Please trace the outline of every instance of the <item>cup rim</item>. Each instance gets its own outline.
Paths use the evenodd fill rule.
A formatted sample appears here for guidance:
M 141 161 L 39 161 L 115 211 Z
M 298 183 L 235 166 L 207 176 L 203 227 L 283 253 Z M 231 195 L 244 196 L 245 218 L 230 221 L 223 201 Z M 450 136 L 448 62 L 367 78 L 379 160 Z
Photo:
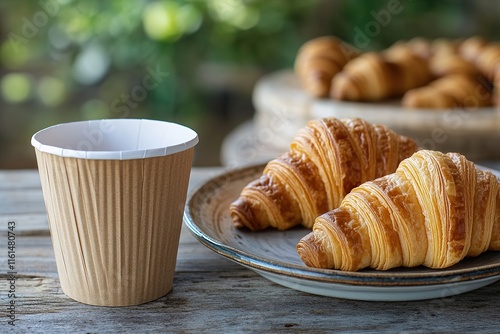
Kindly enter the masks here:
M 31 144 L 36 150 L 58 156 L 69 158 L 77 158 L 93 160 L 122 160 L 139 159 L 164 156 L 169 155 L 187 150 L 195 146 L 199 141 L 197 133 L 193 130 L 183 125 L 171 122 L 147 119 L 138 119 L 128 118 L 126 119 L 104 119 L 69 122 L 53 125 L 38 131 L 31 137 Z M 136 149 L 114 150 L 85 150 L 68 147 L 67 143 L 63 142 L 56 144 L 46 138 L 57 131 L 64 130 L 65 127 L 76 127 L 81 126 L 81 129 L 89 129 L 93 126 L 101 126 L 105 122 L 109 122 L 107 126 L 124 122 L 139 122 L 140 129 L 146 123 L 164 126 L 166 130 L 176 131 L 184 138 L 170 145 L 161 145 L 154 147 Z

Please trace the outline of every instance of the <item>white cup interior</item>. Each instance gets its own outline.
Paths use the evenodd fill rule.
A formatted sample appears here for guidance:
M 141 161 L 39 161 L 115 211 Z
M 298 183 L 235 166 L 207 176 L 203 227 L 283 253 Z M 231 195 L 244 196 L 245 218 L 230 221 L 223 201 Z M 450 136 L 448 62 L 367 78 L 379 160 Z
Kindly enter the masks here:
M 168 155 L 189 149 L 198 144 L 198 137 L 196 132 L 184 126 L 175 123 L 143 119 L 106 119 L 88 121 L 65 123 L 49 127 L 34 134 L 32 138 L 31 143 L 37 150 L 65 157 L 92 159 L 137 159 Z

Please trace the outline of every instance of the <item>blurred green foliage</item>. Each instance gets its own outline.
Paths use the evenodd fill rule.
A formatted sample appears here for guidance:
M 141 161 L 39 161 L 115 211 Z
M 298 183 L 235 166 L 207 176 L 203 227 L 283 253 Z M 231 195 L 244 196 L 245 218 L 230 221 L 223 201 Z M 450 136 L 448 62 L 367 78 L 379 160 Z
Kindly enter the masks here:
M 39 101 L 52 107 L 63 102 L 61 95 L 75 94 L 89 86 L 94 87 L 97 93 L 94 97 L 109 105 L 118 96 L 129 91 L 146 73 L 146 67 L 156 67 L 169 74 L 159 88 L 148 93 L 148 101 L 153 107 L 153 117 L 167 117 L 181 108 L 184 115 L 196 114 L 200 106 L 195 105 L 196 81 L 198 66 L 204 62 L 255 65 L 269 69 L 291 64 L 299 41 L 298 26 L 316 1 L 253 1 L 231 0 L 198 1 L 96 0 L 79 1 L 65 0 L 43 0 L 17 3 L 2 3 L 3 10 L 10 13 L 3 18 L 2 30 L 6 36 L 1 46 L 1 59 L 3 70 L 29 72 L 35 70 L 37 75 L 49 75 L 45 80 L 36 80 L 39 85 L 50 85 L 50 89 L 41 89 L 43 96 L 52 93 L 55 97 L 43 98 Z M 102 108 L 101 112 L 95 112 L 89 116 L 113 117 L 113 110 L 106 111 Z M 162 105 L 161 111 L 155 110 L 154 105 Z M 190 91 L 183 90 L 187 83 Z
M 9 143 L 13 152 L 25 147 L 32 133 L 43 127 L 65 121 L 100 118 L 143 117 L 182 122 L 200 132 L 209 127 L 211 121 L 220 125 L 224 118 L 233 117 L 228 128 L 250 115 L 250 105 L 252 87 L 258 77 L 267 72 L 292 66 L 297 50 L 303 42 L 320 35 L 333 34 L 351 43 L 365 33 L 363 49 L 377 49 L 385 47 L 399 39 L 407 39 L 417 36 L 434 37 L 458 37 L 478 33 L 494 39 L 498 28 L 498 5 L 481 1 L 445 1 L 376 0 L 368 1 L 289 0 L 60 0 L 16 1 L 0 0 L 0 92 L 2 108 L 0 114 L 0 169 L 6 166 L 1 150 Z M 395 5 L 401 9 L 397 14 L 385 18 L 387 22 L 379 22 L 383 11 Z M 34 162 L 30 152 L 25 154 L 25 161 Z
M 143 117 L 181 122 L 198 130 L 206 125 L 211 110 L 218 107 L 212 105 L 214 92 L 211 82 L 219 82 L 217 89 L 237 92 L 249 101 L 252 81 L 243 86 L 232 85 L 240 76 L 243 82 L 247 72 L 233 69 L 240 67 L 247 68 L 254 77 L 260 73 L 292 64 L 296 50 L 301 41 L 299 28 L 317 1 L 216 0 L 212 1 L 160 0 L 81 0 L 0 1 L 0 28 L 3 38 L 0 47 L 0 93 L 5 107 L 0 113 L 0 139 L 2 143 L 16 142 L 20 135 L 26 142 L 34 131 L 54 123 L 84 119 L 130 117 Z M 143 82 L 152 75 L 155 81 L 146 88 Z

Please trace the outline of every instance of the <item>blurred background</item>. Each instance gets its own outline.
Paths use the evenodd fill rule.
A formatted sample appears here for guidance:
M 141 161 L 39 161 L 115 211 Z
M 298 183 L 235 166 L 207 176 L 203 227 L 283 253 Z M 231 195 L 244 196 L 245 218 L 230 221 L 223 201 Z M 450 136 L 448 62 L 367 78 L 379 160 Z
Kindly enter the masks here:
M 291 68 L 300 45 L 313 37 L 333 34 L 352 44 L 358 30 L 374 19 L 377 12 L 392 5 L 405 9 L 392 18 L 391 23 L 362 46 L 367 49 L 382 49 L 400 39 L 409 39 L 416 36 L 453 38 L 480 35 L 497 41 L 500 30 L 500 2 L 484 0 L 441 1 L 379 0 L 368 1 L 288 0 L 81 0 L 62 0 L 16 1 L 0 0 L 0 169 L 23 168 L 36 168 L 34 153 L 30 143 L 32 134 L 42 128 L 62 122 L 106 118 L 147 118 L 180 122 L 198 131 L 200 142 L 196 149 L 194 166 L 220 165 L 220 147 L 225 137 L 237 126 L 252 117 L 254 112 L 251 99 L 253 86 L 265 74 L 285 68 Z

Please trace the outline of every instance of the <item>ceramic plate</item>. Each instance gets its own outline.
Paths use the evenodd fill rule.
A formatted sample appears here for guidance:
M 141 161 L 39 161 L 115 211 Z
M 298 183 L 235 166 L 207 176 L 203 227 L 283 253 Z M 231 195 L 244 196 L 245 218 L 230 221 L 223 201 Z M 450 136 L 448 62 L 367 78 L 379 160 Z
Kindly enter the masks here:
M 361 300 L 398 301 L 427 299 L 445 297 L 470 291 L 500 280 L 500 252 L 487 252 L 475 258 L 466 258 L 455 266 L 441 270 L 434 270 L 423 267 L 409 268 L 400 268 L 387 271 L 363 270 L 356 272 L 348 272 L 310 268 L 304 265 L 295 251 L 296 243 L 309 231 L 303 228 L 296 228 L 286 231 L 269 230 L 258 232 L 234 228 L 228 210 L 230 203 L 238 197 L 243 187 L 250 181 L 259 177 L 264 166 L 255 166 L 231 171 L 211 179 L 190 195 L 184 217 L 184 221 L 195 237 L 203 244 L 217 253 L 253 270 L 264 277 L 283 286 L 310 293 L 327 296 Z

